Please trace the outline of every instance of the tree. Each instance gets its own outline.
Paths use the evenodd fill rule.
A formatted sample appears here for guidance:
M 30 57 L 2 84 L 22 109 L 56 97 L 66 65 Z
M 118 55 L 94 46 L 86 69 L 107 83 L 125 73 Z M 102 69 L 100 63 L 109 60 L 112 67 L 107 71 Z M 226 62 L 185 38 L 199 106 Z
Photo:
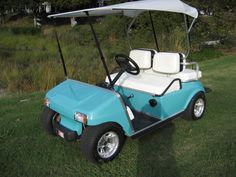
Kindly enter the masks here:
M 5 1 L 0 1 L 0 25 L 3 24 L 4 24 L 4 19 L 6 11 L 7 9 L 8 11 L 9 5 L 9 1 L 7 0 L 3 0 Z
M 52 0 L 50 1 L 55 8 L 63 10 L 63 9 L 68 10 L 68 9 L 72 10 L 79 9 L 77 8 L 81 6 L 83 7 L 87 6 L 91 7 L 95 7 L 97 4 L 97 0 Z
M 196 36 L 195 40 L 199 42 L 201 39 L 200 43 L 201 42 L 208 40 L 221 40 L 223 41 L 229 39 L 232 34 L 233 29 L 235 29 L 236 20 L 235 16 L 236 6 L 236 1 L 234 0 L 223 0 L 225 1 L 219 0 L 185 0 L 186 2 L 187 3 L 192 5 L 197 8 L 201 11 L 205 13 L 204 15 L 199 17 L 196 25 L 193 31 L 195 34 L 192 36 Z
M 234 0 L 223 0 L 225 1 L 219 0 L 185 0 L 186 2 L 191 4 L 196 7 L 200 10 L 204 10 L 205 12 L 209 12 L 218 13 L 230 11 L 235 11 L 236 5 L 236 1 Z

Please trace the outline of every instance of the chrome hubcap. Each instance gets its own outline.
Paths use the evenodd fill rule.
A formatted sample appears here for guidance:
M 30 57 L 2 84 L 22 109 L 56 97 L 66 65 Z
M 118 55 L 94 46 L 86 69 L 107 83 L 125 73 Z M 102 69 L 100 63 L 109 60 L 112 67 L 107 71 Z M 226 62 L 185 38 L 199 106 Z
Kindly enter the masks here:
M 106 132 L 99 140 L 97 146 L 97 151 L 100 157 L 104 158 L 108 158 L 110 157 L 117 151 L 119 143 L 119 138 L 117 134 L 118 133 L 116 133 L 112 131 L 108 132 Z
M 203 114 L 205 106 L 204 101 L 202 98 L 200 98 L 195 102 L 194 109 L 194 113 L 195 117 L 199 118 L 199 116 L 200 118 L 202 114 Z

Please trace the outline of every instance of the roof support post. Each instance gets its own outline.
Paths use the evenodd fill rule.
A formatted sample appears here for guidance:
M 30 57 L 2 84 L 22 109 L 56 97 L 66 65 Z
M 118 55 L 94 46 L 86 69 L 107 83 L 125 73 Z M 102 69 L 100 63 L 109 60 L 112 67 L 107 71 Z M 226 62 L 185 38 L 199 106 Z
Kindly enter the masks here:
M 64 58 L 62 53 L 61 46 L 59 40 L 58 34 L 56 30 L 55 29 L 55 34 L 57 43 L 60 56 L 63 67 L 64 74 L 66 79 L 68 79 L 68 76 L 65 64 Z
M 147 11 L 149 12 L 149 15 L 152 27 L 153 34 L 156 46 L 157 51 L 159 52 L 160 51 L 159 48 L 157 40 L 157 38 L 154 25 L 152 16 L 151 11 Z
M 187 45 L 187 49 L 186 58 L 187 58 L 190 52 L 190 47 L 191 49 L 190 45 L 190 41 L 189 30 L 189 24 L 187 16 L 184 14 L 184 19 L 186 30 Z
M 65 79 L 68 79 L 68 75 L 66 67 L 64 58 L 61 47 L 60 42 L 57 31 L 55 27 L 56 24 L 54 19 L 53 18 L 54 30 L 54 31 L 56 39 L 58 49 L 60 56 L 60 57 L 62 64 L 64 73 Z
M 197 19 L 195 17 L 192 21 L 192 22 L 189 28 L 188 29 L 188 33 L 190 33 L 192 29 L 192 28 L 195 23 Z
M 136 17 L 134 17 L 130 23 L 128 27 L 126 32 L 127 34 L 127 41 L 130 48 L 130 50 L 132 50 L 132 46 L 130 40 L 130 34 L 129 36 L 131 28 L 134 23 L 136 19 Z
M 94 37 L 95 42 L 100 56 L 102 62 L 105 69 L 105 71 L 108 77 L 108 79 L 111 85 L 112 82 L 108 68 L 106 64 L 104 56 L 100 46 L 100 44 L 97 37 L 91 21 L 88 11 L 85 12 L 88 18 L 88 20 L 92 33 Z

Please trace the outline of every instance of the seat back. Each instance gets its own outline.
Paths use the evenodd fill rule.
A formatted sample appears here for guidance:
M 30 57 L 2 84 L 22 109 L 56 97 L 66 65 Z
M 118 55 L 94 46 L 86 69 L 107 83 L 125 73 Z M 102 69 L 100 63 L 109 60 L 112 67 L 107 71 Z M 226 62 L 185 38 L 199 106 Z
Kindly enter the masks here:
M 140 69 L 150 69 L 152 66 L 152 55 L 151 51 L 139 49 L 133 49 L 135 50 L 131 50 L 129 56 L 132 59 L 136 62 Z
M 153 65 L 152 67 L 155 72 L 167 74 L 175 74 L 181 72 L 183 69 L 183 64 L 182 66 L 183 59 L 182 54 L 176 53 L 159 52 L 155 54 L 153 60 Z

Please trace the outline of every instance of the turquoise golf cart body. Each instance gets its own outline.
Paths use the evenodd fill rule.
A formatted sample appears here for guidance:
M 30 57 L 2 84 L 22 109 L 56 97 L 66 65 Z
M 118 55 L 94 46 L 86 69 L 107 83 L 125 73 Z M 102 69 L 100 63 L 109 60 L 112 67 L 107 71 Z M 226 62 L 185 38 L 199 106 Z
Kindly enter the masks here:
M 159 97 L 155 97 L 151 94 L 127 88 L 120 87 L 116 87 L 114 91 L 113 91 L 78 81 L 68 79 L 49 91 L 46 95 L 46 97 L 50 103 L 49 106 L 52 109 L 57 111 L 61 116 L 61 120 L 60 124 L 69 129 L 76 132 L 78 136 L 82 134 L 83 128 L 83 123 L 74 120 L 75 113 L 80 112 L 88 116 L 86 126 L 92 126 L 101 124 L 107 122 L 114 122 L 120 125 L 127 136 L 132 137 L 138 133 L 134 128 L 127 112 L 125 104 L 127 105 L 133 110 L 144 113 L 156 118 L 156 124 L 158 125 L 162 122 L 178 115 L 184 111 L 195 94 L 199 92 L 204 92 L 204 89 L 202 85 L 199 81 L 195 81 L 182 84 L 182 89 Z M 153 107 L 149 104 L 149 100 L 156 100 L 157 105 Z M 134 97 L 126 100 L 128 101 L 122 101 L 121 94 L 123 98 L 127 98 L 131 95 Z M 151 124 L 151 126 L 155 126 L 155 124 Z
M 128 56 L 121 54 L 115 56 L 116 61 L 120 68 L 119 72 L 110 74 L 107 67 L 101 48 L 91 22 L 90 26 L 102 61 L 107 75 L 103 83 L 93 85 L 79 81 L 67 79 L 47 92 L 44 103 L 45 105 L 41 120 L 42 126 L 46 131 L 52 134 L 57 135 L 69 141 L 81 140 L 81 148 L 86 157 L 93 162 L 107 162 L 111 160 L 118 154 L 121 149 L 125 136 L 134 138 L 142 135 L 155 128 L 162 126 L 173 119 L 183 114 L 186 117 L 196 120 L 202 118 L 205 108 L 205 90 L 199 79 L 202 75 L 197 63 L 193 62 L 188 62 L 185 55 L 181 53 L 171 52 L 160 52 L 156 43 L 157 49 L 132 49 Z M 198 14 L 196 9 L 178 0 L 142 0 L 103 7 L 76 11 L 52 15 L 50 17 L 56 18 L 63 17 L 80 17 L 101 16 L 111 14 L 117 14 L 121 13 L 134 19 L 144 11 L 164 11 L 181 13 L 193 17 L 193 22 L 187 30 L 188 34 Z M 62 58 L 64 70 L 66 75 L 66 70 L 63 57 Z M 196 66 L 189 69 L 188 66 Z

